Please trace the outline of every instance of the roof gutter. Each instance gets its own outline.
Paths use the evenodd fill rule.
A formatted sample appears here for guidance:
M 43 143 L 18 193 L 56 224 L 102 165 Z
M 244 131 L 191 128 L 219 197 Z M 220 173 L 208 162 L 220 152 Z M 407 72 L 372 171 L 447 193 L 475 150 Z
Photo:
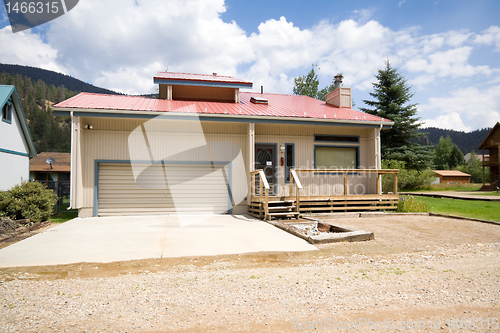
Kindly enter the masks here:
M 155 116 L 171 116 L 175 118 L 179 117 L 186 118 L 196 117 L 201 118 L 212 117 L 229 120 L 234 119 L 244 119 L 249 121 L 253 120 L 286 121 L 321 122 L 321 123 L 363 125 L 381 126 L 385 128 L 391 128 L 395 122 L 379 121 L 357 120 L 327 119 L 319 118 L 284 117 L 276 116 L 260 116 L 238 115 L 237 116 L 224 114 L 189 113 L 182 112 L 182 113 L 175 112 L 147 111 L 121 110 L 107 109 L 88 109 L 80 108 L 76 109 L 72 108 L 62 108 L 56 107 L 53 108 L 55 116 L 69 116 L 69 112 L 82 113 L 92 113 L 92 115 L 86 115 L 84 116 L 106 117 L 106 113 L 116 115 L 129 115 L 142 116 L 145 118 L 151 118 Z

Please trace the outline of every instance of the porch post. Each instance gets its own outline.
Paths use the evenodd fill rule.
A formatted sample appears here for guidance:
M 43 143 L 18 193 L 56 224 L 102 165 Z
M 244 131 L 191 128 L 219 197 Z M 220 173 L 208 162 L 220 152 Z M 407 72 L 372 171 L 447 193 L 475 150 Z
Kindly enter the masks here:
M 255 165 L 254 161 L 255 155 L 254 149 L 255 151 L 255 124 L 253 123 L 249 123 L 248 126 L 248 130 L 247 151 L 248 151 L 247 160 L 248 165 L 247 166 L 248 173 L 255 171 Z M 254 191 L 247 197 L 247 204 L 250 204 L 252 195 L 255 195 L 255 188 L 254 186 Z M 252 185 L 253 187 L 255 183 L 255 174 L 250 180 L 252 183 L 251 187 Z M 260 192 L 260 195 L 262 195 L 262 192 Z
M 347 172 L 344 172 L 344 195 L 347 195 L 348 193 L 348 187 Z
M 248 168 L 249 172 L 251 172 L 255 171 L 255 160 L 254 162 L 255 156 L 255 123 L 249 123 L 248 136 L 248 162 L 249 164 Z
M 381 139 L 380 135 L 382 128 L 382 123 L 379 128 L 375 128 L 375 168 L 379 170 L 382 168 L 381 163 Z M 377 176 L 377 194 L 380 195 L 382 194 L 382 178 L 379 173 Z
M 485 166 L 484 147 L 482 150 L 482 167 L 483 175 L 482 173 L 483 182 L 483 186 L 485 186 Z
M 394 175 L 394 194 L 397 194 L 398 193 L 397 189 L 398 185 L 398 175 L 396 172 Z

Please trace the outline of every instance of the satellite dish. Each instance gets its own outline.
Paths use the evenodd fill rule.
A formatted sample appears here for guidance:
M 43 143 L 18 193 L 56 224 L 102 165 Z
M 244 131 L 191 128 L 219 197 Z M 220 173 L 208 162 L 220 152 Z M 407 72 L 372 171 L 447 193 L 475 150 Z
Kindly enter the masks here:
M 55 164 L 55 159 L 53 158 L 48 158 L 47 160 L 46 158 L 46 163 L 49 164 L 51 169 L 53 168 L 52 165 Z

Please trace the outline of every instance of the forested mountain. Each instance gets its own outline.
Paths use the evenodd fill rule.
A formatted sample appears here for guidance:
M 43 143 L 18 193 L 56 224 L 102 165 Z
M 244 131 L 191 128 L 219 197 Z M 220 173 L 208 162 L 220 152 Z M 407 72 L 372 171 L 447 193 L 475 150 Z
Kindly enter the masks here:
M 418 140 L 418 142 L 425 145 L 431 145 L 436 146 L 438 143 L 441 137 L 445 138 L 449 136 L 462 152 L 464 154 L 474 151 L 479 154 L 480 152 L 477 148 L 491 130 L 491 128 L 487 128 L 473 131 L 468 133 L 459 131 L 445 129 L 435 128 L 427 128 L 418 130 L 425 135 L 421 136 Z M 492 122 L 492 126 L 496 123 Z
M 28 77 L 24 77 L 18 74 L 14 75 L 5 73 L 0 73 L 0 84 L 14 85 L 21 102 L 22 108 L 28 123 L 31 135 L 38 153 L 47 151 L 54 152 L 70 152 L 70 120 L 66 118 L 59 118 L 54 116 L 52 112 L 51 106 L 77 94 L 77 91 L 71 91 L 62 85 L 57 87 L 51 84 L 47 85 L 43 80 L 33 81 Z
M 4 72 L 9 74 L 16 75 L 18 74 L 22 76 L 30 78 L 32 82 L 38 82 L 38 80 L 42 80 L 47 85 L 54 85 L 55 87 L 64 86 L 70 91 L 83 92 L 107 94 L 117 94 L 119 93 L 106 89 L 97 87 L 72 77 L 67 75 L 48 70 L 27 66 L 3 64 L 0 63 L 0 73 Z

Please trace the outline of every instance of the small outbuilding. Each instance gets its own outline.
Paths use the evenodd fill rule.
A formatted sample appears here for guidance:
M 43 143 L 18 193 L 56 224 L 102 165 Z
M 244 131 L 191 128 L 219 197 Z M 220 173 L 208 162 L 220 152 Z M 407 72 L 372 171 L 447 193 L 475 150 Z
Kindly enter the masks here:
M 435 172 L 435 177 L 437 177 L 436 181 L 433 183 L 442 183 L 446 184 L 455 183 L 459 183 L 463 184 L 470 183 L 471 175 L 465 173 L 460 171 L 452 170 L 433 170 L 434 174 Z

